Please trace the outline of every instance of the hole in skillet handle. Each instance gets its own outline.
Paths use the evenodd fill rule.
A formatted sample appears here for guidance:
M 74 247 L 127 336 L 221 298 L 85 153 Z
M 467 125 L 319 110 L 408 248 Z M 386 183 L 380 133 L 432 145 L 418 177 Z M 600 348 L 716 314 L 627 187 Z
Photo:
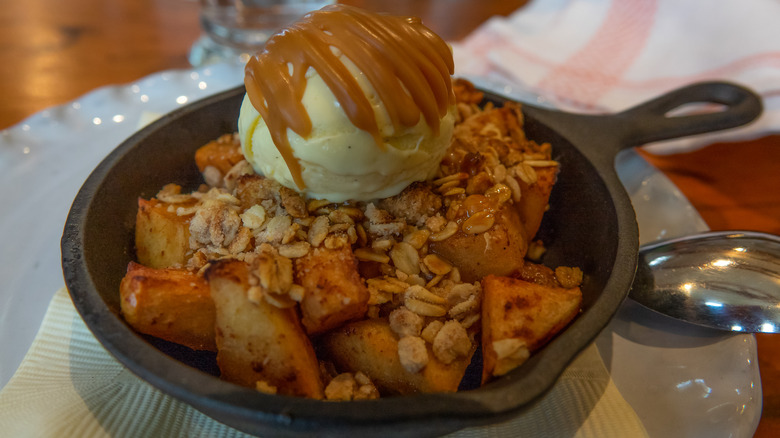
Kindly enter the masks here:
M 752 91 L 737 84 L 725 82 L 702 82 L 680 88 L 624 111 L 615 115 L 624 125 L 623 146 L 637 146 L 653 142 L 733 128 L 752 122 L 761 114 L 763 107 L 760 97 Z M 704 105 L 710 110 L 705 112 L 684 112 L 684 108 L 689 108 L 693 105 L 701 109 Z
M 683 117 L 698 114 L 708 114 L 726 111 L 728 107 L 722 104 L 702 102 L 685 104 L 670 111 L 665 114 L 666 117 Z

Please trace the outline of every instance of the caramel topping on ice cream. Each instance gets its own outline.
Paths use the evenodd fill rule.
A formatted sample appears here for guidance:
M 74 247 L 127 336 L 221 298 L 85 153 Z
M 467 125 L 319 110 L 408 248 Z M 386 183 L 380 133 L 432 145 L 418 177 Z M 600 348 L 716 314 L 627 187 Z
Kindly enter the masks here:
M 290 146 L 287 135 L 288 128 L 306 139 L 312 131 L 312 122 L 301 101 L 306 85 L 308 68 L 313 68 L 318 73 L 335 96 L 352 124 L 369 133 L 381 149 L 384 145 L 371 104 L 356 80 L 340 59 L 343 54 L 367 77 L 387 111 L 395 130 L 419 124 L 420 115 L 437 135 L 440 122 L 454 101 L 450 75 L 454 72 L 452 53 L 446 43 L 421 23 L 419 18 L 374 14 L 346 5 L 333 5 L 311 13 L 269 39 L 263 51 L 251 58 L 245 68 L 245 84 L 249 100 L 267 124 L 273 141 L 288 167 L 298 188 L 305 189 L 301 166 Z

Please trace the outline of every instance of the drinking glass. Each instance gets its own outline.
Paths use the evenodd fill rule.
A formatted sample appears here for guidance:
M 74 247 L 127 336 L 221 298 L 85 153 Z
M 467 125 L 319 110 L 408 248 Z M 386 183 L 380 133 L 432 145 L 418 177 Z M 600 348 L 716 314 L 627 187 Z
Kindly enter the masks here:
M 197 66 L 230 58 L 238 58 L 253 54 L 261 49 L 268 38 L 280 29 L 300 18 L 308 12 L 319 9 L 336 1 L 333 0 L 200 0 L 201 9 L 200 18 L 203 35 L 193 46 L 189 56 L 191 65 Z

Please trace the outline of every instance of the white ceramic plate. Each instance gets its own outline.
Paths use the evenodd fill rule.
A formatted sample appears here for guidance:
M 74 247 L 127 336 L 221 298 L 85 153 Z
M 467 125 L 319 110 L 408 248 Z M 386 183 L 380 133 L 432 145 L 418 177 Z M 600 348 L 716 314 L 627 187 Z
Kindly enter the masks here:
M 70 204 L 84 180 L 105 155 L 139 128 L 159 115 L 196 100 L 240 84 L 243 72 L 241 64 L 219 64 L 194 70 L 162 72 L 128 85 L 98 89 L 71 103 L 46 110 L 0 133 L 0 243 L 0 389 L 10 379 L 30 346 L 54 291 L 63 286 L 59 245 L 62 229 Z M 619 390 L 639 415 L 651 436 L 673 437 L 680 436 L 752 436 L 760 419 L 762 397 L 754 337 L 699 328 L 660 316 L 628 300 L 596 342 Z M 706 225 L 680 192 L 667 179 L 631 150 L 620 154 L 617 163 L 619 173 L 635 204 L 643 242 L 705 230 Z M 527 93 L 502 87 L 498 92 L 539 104 L 545 101 Z

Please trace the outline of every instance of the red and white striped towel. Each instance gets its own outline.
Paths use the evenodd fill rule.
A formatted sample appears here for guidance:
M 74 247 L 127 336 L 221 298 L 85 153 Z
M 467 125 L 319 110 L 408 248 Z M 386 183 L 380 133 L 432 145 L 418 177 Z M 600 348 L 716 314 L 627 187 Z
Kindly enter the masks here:
M 619 111 L 675 88 L 699 81 L 724 80 L 740 83 L 759 93 L 764 100 L 765 112 L 760 119 L 749 126 L 730 131 L 703 135 L 649 146 L 655 153 L 672 153 L 693 149 L 718 141 L 743 140 L 780 131 L 780 0 L 533 0 L 509 17 L 494 17 L 462 41 L 453 44 L 457 75 L 485 79 L 493 86 L 525 90 L 554 106 L 566 111 L 600 113 Z

